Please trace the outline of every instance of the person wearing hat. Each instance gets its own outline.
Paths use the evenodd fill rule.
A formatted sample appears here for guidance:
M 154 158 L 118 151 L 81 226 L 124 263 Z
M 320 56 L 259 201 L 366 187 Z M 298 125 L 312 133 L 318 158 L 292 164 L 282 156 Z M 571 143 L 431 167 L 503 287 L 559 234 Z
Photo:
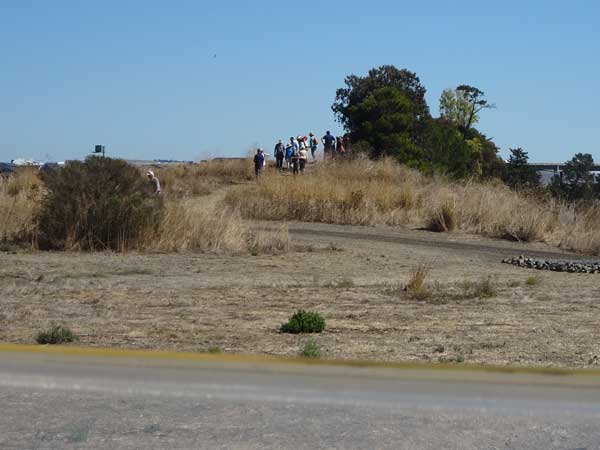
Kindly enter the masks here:
M 299 173 L 304 173 L 305 168 L 308 158 L 308 151 L 306 147 L 306 145 L 299 150 L 298 155 Z
M 162 191 L 161 190 L 160 182 L 159 181 L 152 170 L 148 170 L 146 173 L 150 183 L 151 183 L 152 189 L 154 195 L 160 195 Z
M 265 165 L 265 157 L 261 148 L 258 148 L 254 158 L 255 174 L 256 178 L 259 178 Z
M 313 132 L 309 132 L 309 145 L 311 152 L 312 158 L 313 160 L 317 159 L 315 155 L 318 147 L 319 141 L 318 139 Z

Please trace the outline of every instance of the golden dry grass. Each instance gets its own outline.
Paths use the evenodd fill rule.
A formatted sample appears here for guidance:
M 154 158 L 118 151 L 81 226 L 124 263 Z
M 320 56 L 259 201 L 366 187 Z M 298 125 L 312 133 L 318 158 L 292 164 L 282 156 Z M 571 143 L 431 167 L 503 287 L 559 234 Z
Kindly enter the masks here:
M 352 162 L 321 164 L 302 177 L 282 176 L 276 173 L 268 173 L 254 186 L 231 190 L 225 198 L 226 204 L 240 210 L 244 218 L 271 220 L 287 220 L 362 225 L 398 225 L 429 228 L 433 223 L 442 231 L 459 228 L 466 232 L 491 237 L 522 241 L 541 241 L 579 252 L 599 255 L 600 251 L 599 202 L 583 209 L 554 200 L 536 198 L 513 191 L 498 181 L 485 183 L 473 182 L 453 182 L 440 178 L 431 178 L 404 167 L 391 160 L 373 162 L 360 159 Z
M 250 251 L 285 251 L 290 244 L 286 232 L 263 231 L 254 236 L 242 219 L 255 219 L 280 221 L 293 220 L 342 224 L 420 227 L 448 231 L 458 228 L 468 233 L 498 238 L 522 241 L 540 241 L 582 253 L 600 255 L 600 202 L 586 207 L 570 205 L 551 199 L 535 198 L 511 190 L 500 182 L 452 182 L 442 178 L 428 177 L 389 160 L 375 162 L 363 159 L 350 162 L 319 164 L 304 175 L 295 178 L 268 171 L 258 183 L 247 184 L 253 178 L 251 162 L 247 160 L 213 161 L 196 165 L 171 166 L 157 169 L 165 190 L 166 215 L 161 227 L 162 236 L 153 235 L 154 244 L 148 238 L 143 248 L 169 250 L 199 249 L 205 251 L 240 251 L 243 247 Z M 44 191 L 35 170 L 21 170 L 14 176 L 0 180 L 0 239 L 6 241 L 25 237 L 30 243 L 35 240 L 34 214 Z M 190 201 L 231 183 L 244 183 L 227 191 L 225 206 L 208 208 Z
M 157 230 L 149 230 L 139 244 L 133 249 L 151 251 L 180 251 L 191 250 L 221 253 L 239 253 L 268 254 L 288 252 L 290 242 L 287 227 L 271 230 L 262 229 L 254 230 L 248 223 L 243 221 L 239 212 L 232 208 L 223 208 L 212 203 L 198 200 L 199 194 L 207 194 L 220 183 L 245 180 L 252 173 L 246 160 L 212 162 L 196 166 L 177 166 L 165 168 L 161 173 L 168 180 L 172 178 L 172 185 L 179 186 L 174 194 L 165 196 L 164 202 L 165 212 Z M 8 177 L 0 177 L 0 241 L 27 241 L 35 246 L 36 228 L 34 218 L 43 194 L 43 186 L 37 170 L 26 168 Z M 200 190 L 200 186 L 211 186 L 206 192 Z M 75 245 L 68 248 L 76 249 Z
M 14 174 L 8 177 L 0 177 L 0 241 L 10 241 L 18 237 L 23 240 L 31 242 L 35 239 L 35 228 L 33 224 L 33 218 L 42 195 L 42 186 L 38 176 L 37 169 L 29 168 L 24 168 L 19 170 Z
M 406 286 L 406 290 L 411 297 L 417 300 L 425 300 L 431 297 L 432 293 L 430 289 L 427 288 L 425 281 L 431 270 L 430 266 L 424 264 L 420 264 L 411 271 L 408 282 Z
M 193 165 L 189 164 L 182 164 L 165 166 L 152 169 L 160 181 L 163 189 L 169 196 L 186 197 L 205 195 L 209 194 L 222 185 L 249 181 L 255 178 L 251 159 L 232 159 L 230 160 L 212 160 Z
M 269 254 L 285 252 L 289 250 L 289 238 L 287 227 L 283 227 L 278 230 L 252 230 L 247 223 L 242 220 L 239 211 L 228 208 L 220 208 L 211 203 L 207 204 L 192 200 L 170 200 L 165 203 L 165 215 L 157 231 L 148 234 L 141 247 L 146 250 L 174 252 L 175 251 L 194 250 L 218 253 L 234 253 L 251 252 L 257 254 L 267 253 Z

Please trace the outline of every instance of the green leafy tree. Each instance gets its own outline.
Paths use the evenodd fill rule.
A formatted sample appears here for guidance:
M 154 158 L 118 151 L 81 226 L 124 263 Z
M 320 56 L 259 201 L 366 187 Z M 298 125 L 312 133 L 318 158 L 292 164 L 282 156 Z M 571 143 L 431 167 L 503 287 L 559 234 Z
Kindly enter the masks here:
M 506 167 L 506 171 L 505 182 L 511 187 L 517 189 L 527 189 L 538 188 L 540 185 L 540 174 L 535 169 L 528 165 L 529 158 L 528 153 L 521 148 L 517 148 L 515 149 L 510 149 L 511 155 Z
M 486 100 L 484 92 L 475 87 L 467 85 L 461 85 L 454 89 L 448 89 L 444 90 L 440 98 L 439 108 L 441 117 L 456 125 L 458 127 L 465 130 L 469 129 L 479 121 L 479 114 L 482 110 L 496 107 Z
M 414 153 L 420 145 L 430 114 L 425 98 L 426 90 L 415 73 L 387 65 L 369 71 L 368 76 L 349 75 L 345 80 L 345 87 L 337 90 L 335 102 L 332 107 L 337 119 L 344 127 L 352 143 L 363 141 L 368 143 L 374 147 L 373 157 L 385 154 L 395 154 L 401 158 L 405 155 Z M 384 94 L 391 95 L 390 99 L 384 98 Z M 391 134 L 390 138 L 384 138 L 384 134 Z M 372 135 L 376 130 L 381 131 L 376 135 Z
M 472 176 L 478 177 L 481 175 L 480 154 L 481 149 L 480 143 L 476 138 L 472 140 L 466 140 L 460 131 L 450 122 L 440 119 L 433 120 L 428 128 L 426 151 L 426 168 L 432 171 L 445 174 L 457 178 L 464 178 Z
M 407 96 L 396 87 L 382 87 L 374 90 L 361 101 L 348 107 L 347 112 L 352 118 L 354 125 L 354 134 L 361 136 L 372 145 L 371 157 L 379 157 L 385 155 L 394 155 L 400 160 L 410 165 L 416 166 L 421 158 L 421 150 L 414 142 L 412 138 L 415 130 L 417 120 L 414 112 L 415 106 Z
M 579 153 L 565 164 L 562 177 L 555 176 L 552 180 L 550 187 L 550 191 L 555 195 L 563 197 L 571 201 L 584 200 L 590 200 L 596 196 L 598 188 L 596 184 L 596 179 L 592 171 L 593 170 L 594 162 L 592 155 Z

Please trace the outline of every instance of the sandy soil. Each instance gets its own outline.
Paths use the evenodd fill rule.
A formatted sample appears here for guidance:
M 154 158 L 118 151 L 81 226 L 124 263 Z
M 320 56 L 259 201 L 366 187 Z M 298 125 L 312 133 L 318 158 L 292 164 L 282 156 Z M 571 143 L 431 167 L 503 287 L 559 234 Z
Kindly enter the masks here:
M 79 345 L 204 351 L 216 346 L 226 352 L 297 355 L 309 337 L 280 334 L 278 326 L 299 308 L 319 311 L 327 320 L 326 332 L 313 336 L 325 357 L 395 361 L 459 362 L 504 365 L 562 367 L 596 367 L 600 365 L 600 276 L 529 271 L 500 263 L 502 258 L 522 254 L 545 257 L 565 257 L 564 253 L 543 245 L 525 245 L 456 234 L 434 234 L 422 231 L 354 227 L 316 224 L 289 224 L 293 241 L 305 250 L 277 256 L 238 256 L 195 254 L 158 254 L 0 253 L 0 342 L 33 343 L 35 333 L 57 322 L 68 326 L 80 337 Z M 428 282 L 436 292 L 450 294 L 423 301 L 413 300 L 400 289 L 414 267 L 424 262 L 432 267 Z M 498 292 L 493 298 L 460 298 L 460 284 L 489 278 Z M 534 286 L 526 283 L 528 277 L 536 277 Z

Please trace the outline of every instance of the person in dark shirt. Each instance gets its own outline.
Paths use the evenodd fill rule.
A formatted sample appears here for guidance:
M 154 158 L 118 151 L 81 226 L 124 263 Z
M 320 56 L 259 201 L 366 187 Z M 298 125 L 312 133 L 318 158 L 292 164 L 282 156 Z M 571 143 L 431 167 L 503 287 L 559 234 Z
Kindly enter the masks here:
M 262 173 L 265 163 L 265 157 L 262 149 L 258 148 L 256 153 L 254 157 L 255 175 L 257 179 Z
M 283 161 L 285 157 L 285 147 L 281 139 L 280 139 L 276 145 L 274 151 L 274 153 L 276 160 L 278 170 L 283 170 Z
M 333 157 L 335 152 L 335 146 L 336 138 L 328 130 L 324 136 L 323 135 L 322 142 L 324 146 L 324 155 L 325 159 Z

